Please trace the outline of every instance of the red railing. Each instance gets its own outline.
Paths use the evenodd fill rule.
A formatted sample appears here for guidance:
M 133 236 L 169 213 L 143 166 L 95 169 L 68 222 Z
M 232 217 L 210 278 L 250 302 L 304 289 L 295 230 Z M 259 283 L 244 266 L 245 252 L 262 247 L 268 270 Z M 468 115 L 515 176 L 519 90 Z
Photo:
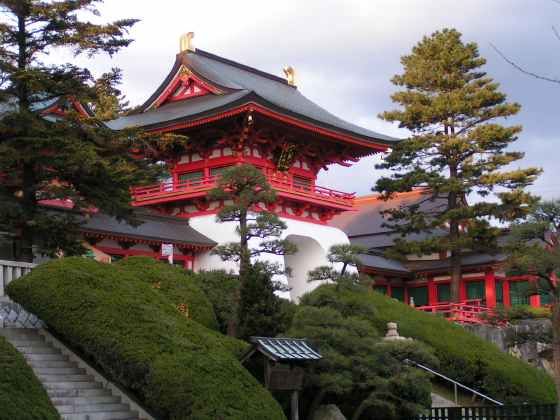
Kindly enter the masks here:
M 325 202 L 333 203 L 343 207 L 352 208 L 354 203 L 355 193 L 347 193 L 319 186 L 307 184 L 296 181 L 290 176 L 281 176 L 267 175 L 267 181 L 275 190 L 297 196 L 305 197 Z M 184 194 L 197 193 L 214 188 L 219 177 L 219 175 L 175 182 L 171 181 L 149 186 L 132 188 L 132 194 L 133 200 L 137 203 L 148 201 L 152 202 L 159 199 L 167 199 Z
M 478 299 L 476 300 L 468 300 L 458 303 L 439 303 L 435 305 L 430 305 L 417 307 L 416 309 L 423 311 L 441 315 L 448 320 L 451 321 L 463 323 L 467 323 L 482 324 L 487 323 L 485 316 L 482 314 L 487 314 L 490 310 L 486 306 L 482 305 L 482 300 Z

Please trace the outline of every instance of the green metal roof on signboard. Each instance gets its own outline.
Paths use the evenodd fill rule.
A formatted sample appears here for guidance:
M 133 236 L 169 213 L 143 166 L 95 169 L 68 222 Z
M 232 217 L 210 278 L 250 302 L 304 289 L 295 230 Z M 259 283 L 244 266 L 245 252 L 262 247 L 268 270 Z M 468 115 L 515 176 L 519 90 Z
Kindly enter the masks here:
M 300 361 L 319 360 L 323 357 L 307 343 L 306 339 L 296 338 L 279 338 L 257 337 L 251 337 L 251 341 L 254 345 L 252 351 L 259 351 L 274 361 Z

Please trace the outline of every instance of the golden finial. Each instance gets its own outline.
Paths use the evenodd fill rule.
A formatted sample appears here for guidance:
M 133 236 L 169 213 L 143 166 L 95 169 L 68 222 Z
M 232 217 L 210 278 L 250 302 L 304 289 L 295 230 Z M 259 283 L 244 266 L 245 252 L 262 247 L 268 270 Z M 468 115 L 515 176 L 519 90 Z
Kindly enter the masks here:
M 194 32 L 189 32 L 185 34 L 183 34 L 180 38 L 180 52 L 182 53 L 186 51 L 195 51 L 194 45 L 193 44 Z
M 295 80 L 295 69 L 291 66 L 287 66 L 283 68 L 283 71 L 287 79 L 288 84 L 292 86 L 294 86 L 296 85 Z

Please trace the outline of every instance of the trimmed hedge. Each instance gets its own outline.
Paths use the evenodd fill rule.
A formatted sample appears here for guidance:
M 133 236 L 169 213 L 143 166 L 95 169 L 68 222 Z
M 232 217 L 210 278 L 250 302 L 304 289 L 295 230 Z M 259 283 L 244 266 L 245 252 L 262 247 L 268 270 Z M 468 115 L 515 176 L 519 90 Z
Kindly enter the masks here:
M 127 270 L 125 265 L 98 263 L 92 260 L 78 257 L 54 260 L 38 267 L 29 274 L 11 283 L 8 288 L 9 296 L 37 315 L 70 345 L 94 362 L 110 379 L 132 392 L 157 418 L 178 420 L 187 419 L 285 419 L 281 408 L 268 392 L 243 368 L 234 354 L 246 349 L 246 344 L 223 336 L 186 317 L 172 300 L 144 279 L 137 278 L 138 269 Z
M 0 335 L 0 420 L 60 420 L 60 416 L 52 405 L 50 400 L 46 392 L 21 354 Z
M 470 333 L 460 326 L 439 317 L 419 311 L 386 296 L 372 291 L 367 292 L 362 288 L 344 288 L 336 291 L 338 306 L 344 306 L 344 302 L 348 302 L 348 306 L 339 310 L 351 313 L 355 316 L 370 320 L 381 331 L 385 331 L 387 322 L 398 322 L 399 332 L 402 336 L 415 338 L 428 344 L 435 350 L 435 354 L 440 362 L 440 371 L 448 376 L 485 393 L 492 397 L 510 402 L 552 403 L 556 401 L 555 390 L 552 378 L 543 371 L 537 369 L 522 361 L 502 352 L 494 345 Z M 302 303 L 317 306 L 328 306 L 333 304 L 332 293 L 336 286 L 324 284 L 302 298 Z M 363 306 L 366 302 L 373 309 L 364 315 Z M 356 306 L 356 294 L 361 294 L 360 305 Z
M 123 268 L 128 272 L 133 274 L 138 279 L 144 281 L 176 305 L 186 304 L 185 309 L 190 317 L 204 326 L 211 329 L 218 330 L 218 325 L 214 311 L 211 303 L 204 292 L 197 286 L 195 274 L 187 271 L 183 268 L 160 262 L 150 257 L 129 257 L 118 262 L 117 265 Z

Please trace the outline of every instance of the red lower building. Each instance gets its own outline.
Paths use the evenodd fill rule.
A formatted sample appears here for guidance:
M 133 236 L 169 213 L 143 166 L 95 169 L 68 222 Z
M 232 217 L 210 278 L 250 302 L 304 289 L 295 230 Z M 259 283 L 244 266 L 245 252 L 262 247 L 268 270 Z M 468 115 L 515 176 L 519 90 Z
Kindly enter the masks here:
M 404 262 L 386 258 L 384 254 L 393 244 L 398 235 L 382 225 L 384 221 L 381 211 L 391 208 L 405 206 L 424 201 L 422 206 L 438 206 L 437 202 L 425 201 L 426 192 L 420 190 L 396 195 L 392 200 L 384 201 L 375 195 L 359 197 L 355 200 L 357 211 L 344 213 L 334 218 L 331 223 L 344 231 L 352 243 L 363 246 L 368 249 L 368 253 L 361 256 L 362 264 L 359 270 L 371 277 L 373 289 L 423 310 L 434 312 L 462 313 L 468 317 L 470 312 L 475 319 L 477 313 L 503 305 L 507 307 L 514 305 L 530 305 L 536 307 L 550 303 L 550 297 L 547 293 L 531 294 L 530 290 L 536 290 L 536 278 L 529 275 L 518 275 L 505 271 L 505 256 L 499 253 L 494 254 L 472 253 L 464 255 L 462 261 L 461 304 L 450 304 L 450 261 L 446 255 L 410 256 Z M 421 239 L 428 235 L 442 235 L 443 230 L 409 237 L 409 239 Z

